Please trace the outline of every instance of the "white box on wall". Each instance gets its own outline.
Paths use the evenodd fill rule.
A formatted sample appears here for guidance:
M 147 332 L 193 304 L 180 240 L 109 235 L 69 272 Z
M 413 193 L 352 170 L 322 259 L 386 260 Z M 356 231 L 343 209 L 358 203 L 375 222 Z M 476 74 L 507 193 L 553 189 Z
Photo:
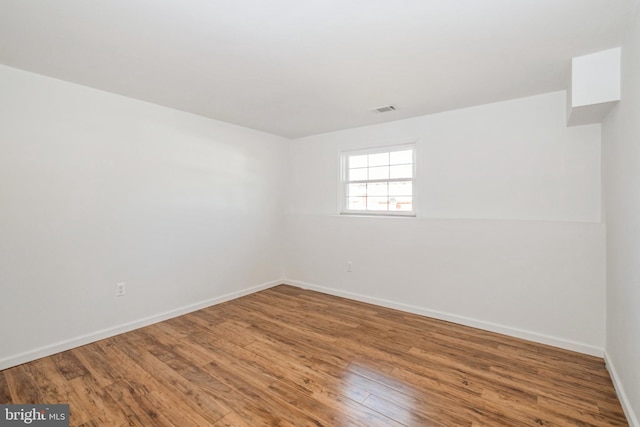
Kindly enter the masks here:
M 570 88 L 567 92 L 567 122 L 569 126 L 600 123 L 616 102 L 620 100 L 621 95 L 620 84 L 620 70 L 621 48 L 614 48 L 608 50 L 573 58 L 572 63 Z

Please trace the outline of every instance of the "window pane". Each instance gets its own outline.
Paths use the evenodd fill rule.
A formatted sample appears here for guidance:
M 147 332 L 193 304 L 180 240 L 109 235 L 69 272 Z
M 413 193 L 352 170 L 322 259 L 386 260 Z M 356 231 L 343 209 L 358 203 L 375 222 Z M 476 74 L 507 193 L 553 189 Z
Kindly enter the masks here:
M 377 210 L 377 211 L 381 210 L 385 211 L 388 210 L 388 198 L 386 197 L 368 197 L 367 200 L 367 210 Z
M 412 201 L 412 197 L 390 197 L 389 210 L 392 211 L 413 211 Z
M 386 153 L 370 154 L 368 157 L 369 167 L 376 166 L 390 165 L 389 164 L 389 154 L 387 151 Z
M 390 179 L 405 178 L 411 178 L 413 174 L 413 169 L 412 165 L 398 165 L 390 167 Z
M 352 210 L 362 210 L 362 211 L 366 210 L 366 197 L 348 197 L 347 200 L 347 209 Z
M 348 161 L 348 167 L 351 168 L 361 168 L 366 167 L 368 166 L 367 161 L 368 156 L 366 155 L 358 155 L 356 156 L 349 156 Z
M 412 181 L 405 181 L 401 182 L 389 182 L 389 196 L 412 196 Z
M 385 198 L 388 194 L 388 183 L 384 182 L 385 183 L 371 183 L 367 184 L 367 195 L 370 196 L 385 196 Z
M 403 151 L 396 151 L 390 153 L 390 164 L 394 165 L 395 164 L 409 164 L 413 163 L 413 150 L 405 150 Z
M 361 184 L 349 184 L 348 187 L 348 194 L 346 194 L 350 197 L 361 197 L 366 196 L 367 192 L 367 184 L 363 183 Z
M 389 179 L 389 168 L 388 166 L 385 166 L 381 167 L 375 167 L 369 168 L 369 180 L 385 179 Z
M 344 154 L 343 160 L 345 181 L 344 186 L 344 197 L 343 201 L 345 213 L 350 211 L 354 213 L 361 212 L 384 214 L 390 211 L 400 214 L 404 212 L 412 214 L 414 210 L 413 202 L 414 160 L 414 150 L 403 148 L 389 148 L 387 152 L 368 153 L 364 150 Z
M 366 168 L 363 168 L 359 169 L 349 169 L 349 181 L 363 181 L 368 179 L 367 173 L 368 169 Z

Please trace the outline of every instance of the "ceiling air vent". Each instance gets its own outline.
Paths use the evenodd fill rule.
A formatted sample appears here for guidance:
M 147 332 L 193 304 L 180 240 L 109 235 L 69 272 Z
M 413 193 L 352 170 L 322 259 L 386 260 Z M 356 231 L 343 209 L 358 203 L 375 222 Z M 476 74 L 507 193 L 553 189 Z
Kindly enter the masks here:
M 392 105 L 387 105 L 385 106 L 384 106 L 376 108 L 373 110 L 372 111 L 380 113 L 384 113 L 393 111 L 397 110 L 396 106 Z

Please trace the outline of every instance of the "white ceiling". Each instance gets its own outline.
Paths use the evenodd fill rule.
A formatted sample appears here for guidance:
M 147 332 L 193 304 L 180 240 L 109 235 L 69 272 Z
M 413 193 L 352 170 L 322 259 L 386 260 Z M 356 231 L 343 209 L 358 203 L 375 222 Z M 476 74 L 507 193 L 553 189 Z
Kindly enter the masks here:
M 567 87 L 570 58 L 616 46 L 637 1 L 631 0 L 0 0 L 0 63 L 30 71 L 291 138 L 559 90 Z M 387 104 L 396 104 L 398 111 L 382 114 L 369 111 Z

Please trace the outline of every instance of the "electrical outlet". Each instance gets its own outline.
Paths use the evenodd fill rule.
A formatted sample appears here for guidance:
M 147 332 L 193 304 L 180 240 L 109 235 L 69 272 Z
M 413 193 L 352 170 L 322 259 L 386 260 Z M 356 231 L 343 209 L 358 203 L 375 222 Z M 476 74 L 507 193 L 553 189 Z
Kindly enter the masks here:
M 125 282 L 121 282 L 116 284 L 116 296 L 119 297 L 124 296 L 126 292 L 126 284 Z

